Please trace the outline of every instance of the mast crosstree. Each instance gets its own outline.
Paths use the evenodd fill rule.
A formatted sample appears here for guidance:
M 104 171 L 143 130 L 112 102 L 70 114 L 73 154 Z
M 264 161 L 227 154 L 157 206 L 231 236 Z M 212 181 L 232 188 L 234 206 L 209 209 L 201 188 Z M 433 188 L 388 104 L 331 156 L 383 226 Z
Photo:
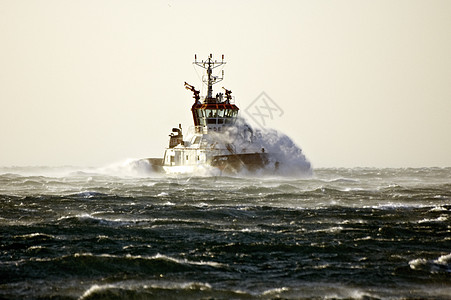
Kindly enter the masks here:
M 207 73 L 207 77 L 203 76 L 202 80 L 207 86 L 207 94 L 206 98 L 207 102 L 208 102 L 213 99 L 213 95 L 212 97 L 213 91 L 212 86 L 217 83 L 223 80 L 224 78 L 224 70 L 222 70 L 221 77 L 213 75 L 213 69 L 214 69 L 225 64 L 224 59 L 224 55 L 222 55 L 222 59 L 221 61 L 213 60 L 212 54 L 211 53 L 207 60 L 197 61 L 197 55 L 195 55 L 195 61 L 192 63 L 204 69 L 206 69 Z

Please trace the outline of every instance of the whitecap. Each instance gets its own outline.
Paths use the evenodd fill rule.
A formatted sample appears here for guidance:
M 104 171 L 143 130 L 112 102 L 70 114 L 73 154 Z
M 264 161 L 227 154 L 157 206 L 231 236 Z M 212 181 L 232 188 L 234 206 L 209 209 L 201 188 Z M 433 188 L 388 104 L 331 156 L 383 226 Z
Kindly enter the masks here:
M 442 265 L 446 265 L 451 264 L 451 253 L 449 254 L 440 256 L 440 257 L 435 260 L 434 259 L 434 263 Z
M 33 245 L 35 246 L 31 246 L 26 249 L 27 252 L 30 252 L 38 250 L 46 249 L 47 247 L 42 246 L 38 245 Z
M 341 232 L 344 228 L 340 226 L 334 226 L 332 227 L 331 227 L 323 229 L 318 229 L 311 232 L 321 232 L 334 233 Z
M 433 207 L 433 208 L 429 210 L 430 212 L 439 211 L 447 211 L 447 208 L 444 207 L 440 205 L 436 206 Z
M 102 291 L 110 289 L 117 287 L 116 285 L 108 284 L 104 285 L 100 285 L 94 284 L 89 289 L 85 291 L 81 297 L 78 299 L 81 300 L 87 298 L 92 295 L 100 291 Z
M 194 261 L 190 261 L 186 259 L 179 259 L 173 258 L 169 256 L 163 255 L 159 253 L 152 257 L 147 258 L 150 259 L 161 259 L 182 264 L 194 265 L 198 265 L 202 266 L 202 265 L 220 268 L 225 267 L 227 267 L 227 265 L 221 263 L 209 261 L 198 261 L 200 262 Z
M 39 237 L 43 237 L 55 239 L 56 237 L 52 235 L 43 233 L 35 232 L 37 233 L 32 233 L 28 234 L 20 235 L 15 236 L 15 238 L 26 238 L 24 239 Z
M 448 220 L 448 216 L 443 214 L 438 217 L 434 219 L 428 219 L 426 218 L 419 221 L 418 222 L 418 223 L 422 223 L 439 222 L 443 222 Z
M 109 175 L 123 177 L 133 177 L 144 178 L 149 176 L 155 174 L 152 170 L 152 167 L 147 159 L 141 159 L 130 158 L 123 161 L 118 162 L 110 164 L 110 165 L 95 169 L 96 173 L 105 175 Z
M 423 266 L 427 264 L 427 260 L 423 258 L 419 258 L 409 261 L 409 265 L 411 269 L 418 269 L 422 266 Z
M 270 295 L 274 296 L 290 290 L 288 287 L 281 287 L 279 288 L 275 288 L 267 290 L 262 293 L 262 296 L 266 296 Z

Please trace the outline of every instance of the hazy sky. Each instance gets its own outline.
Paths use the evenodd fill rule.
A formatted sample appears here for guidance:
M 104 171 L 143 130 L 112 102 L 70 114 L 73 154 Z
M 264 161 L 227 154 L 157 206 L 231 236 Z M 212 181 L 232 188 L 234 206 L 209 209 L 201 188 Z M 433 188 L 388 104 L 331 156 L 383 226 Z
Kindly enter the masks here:
M 192 125 L 191 112 L 192 96 L 183 86 L 184 80 L 200 88 L 198 74 L 192 64 L 194 54 L 203 59 L 211 53 L 217 57 L 224 53 L 227 62 L 224 81 L 215 87 L 215 94 L 223 86 L 232 90 L 243 116 L 245 109 L 264 91 L 283 111 L 283 115 L 274 117 L 267 125 L 286 133 L 300 146 L 314 167 L 348 167 L 359 166 L 394 167 L 451 166 L 451 1 L 380 0 L 376 1 L 198 1 L 40 0 L 0 0 L 0 166 L 25 165 L 67 165 L 100 166 L 130 158 L 162 157 L 171 128 L 181 123 L 185 129 Z

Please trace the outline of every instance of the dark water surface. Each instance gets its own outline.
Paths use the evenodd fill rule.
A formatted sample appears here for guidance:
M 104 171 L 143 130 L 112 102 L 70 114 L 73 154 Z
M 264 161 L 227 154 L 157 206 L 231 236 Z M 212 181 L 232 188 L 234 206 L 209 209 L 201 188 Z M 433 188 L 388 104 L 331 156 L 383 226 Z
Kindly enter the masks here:
M 104 170 L 89 170 L 79 171 L 68 168 L 0 168 L 0 298 L 11 299 L 210 299 L 272 299 L 277 298 L 300 299 L 306 298 L 395 299 L 408 298 L 451 299 L 451 169 L 428 168 L 420 169 L 318 169 L 311 178 L 173 177 L 110 175 Z

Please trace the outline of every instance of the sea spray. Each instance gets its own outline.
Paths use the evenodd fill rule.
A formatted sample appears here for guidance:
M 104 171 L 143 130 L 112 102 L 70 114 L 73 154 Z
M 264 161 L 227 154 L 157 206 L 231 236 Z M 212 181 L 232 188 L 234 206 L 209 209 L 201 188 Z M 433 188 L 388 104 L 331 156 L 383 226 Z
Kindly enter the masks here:
M 308 176 L 312 174 L 311 164 L 306 158 L 301 149 L 292 139 L 283 133 L 274 129 L 268 128 L 259 129 L 253 127 L 243 118 L 238 118 L 234 126 L 227 128 L 224 132 L 218 133 L 216 132 L 210 133 L 211 140 L 221 141 L 229 147 L 231 152 L 240 153 L 252 153 L 259 152 L 268 153 L 269 162 L 261 174 L 267 174 L 283 176 Z
M 209 131 L 208 135 L 204 136 L 207 145 L 224 149 L 228 149 L 230 154 L 257 153 L 267 153 L 268 161 L 264 168 L 252 172 L 253 174 L 244 168 L 238 171 L 236 175 L 241 176 L 247 176 L 252 175 L 259 176 L 263 175 L 276 176 L 303 177 L 310 176 L 312 172 L 311 164 L 306 158 L 301 149 L 292 139 L 283 133 L 274 129 L 267 128 L 261 129 L 253 128 L 244 118 L 238 118 L 234 126 L 230 126 L 221 132 Z M 64 177 L 91 176 L 101 175 L 123 177 L 134 177 L 138 178 L 147 177 L 158 177 L 162 175 L 154 170 L 148 159 L 139 159 L 129 158 L 124 160 L 115 162 L 99 167 L 77 167 L 73 166 L 61 167 L 34 167 L 14 168 L 14 173 L 26 176 L 32 175 L 37 176 Z M 197 166 L 195 173 L 186 175 L 205 177 L 223 175 L 220 169 L 207 164 Z M 11 168 L 0 168 L 7 174 Z
M 123 161 L 112 163 L 106 166 L 94 169 L 93 171 L 100 174 L 107 175 L 125 177 L 146 177 L 150 175 L 157 175 L 157 173 L 153 172 L 148 160 L 130 158 Z
M 55 178 L 65 177 L 96 176 L 94 175 L 103 176 L 130 177 L 138 177 L 158 176 L 158 174 L 152 171 L 151 166 L 147 160 L 132 158 L 129 158 L 107 164 L 98 167 L 74 166 L 35 166 L 13 167 L 0 167 L 0 174 L 9 174 L 19 176 L 39 176 Z

